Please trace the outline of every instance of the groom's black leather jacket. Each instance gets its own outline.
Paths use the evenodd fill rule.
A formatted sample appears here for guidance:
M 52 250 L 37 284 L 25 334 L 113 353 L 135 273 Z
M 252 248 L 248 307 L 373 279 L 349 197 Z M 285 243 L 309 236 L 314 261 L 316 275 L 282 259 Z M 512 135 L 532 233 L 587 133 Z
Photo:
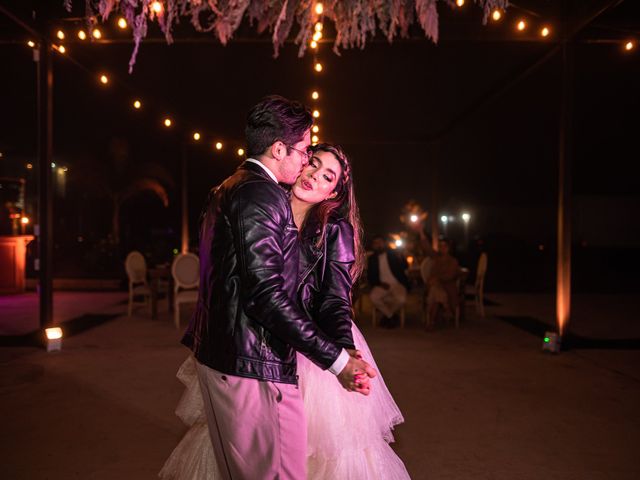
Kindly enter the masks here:
M 295 350 L 304 354 L 323 369 L 330 367 L 340 354 L 341 349 L 309 319 L 296 302 L 299 255 L 298 232 L 293 221 L 287 192 L 270 178 L 260 165 L 246 161 L 237 171 L 211 192 L 203 215 L 200 236 L 200 282 L 198 303 L 182 342 L 191 349 L 199 362 L 221 372 L 239 376 L 292 384 L 297 383 Z

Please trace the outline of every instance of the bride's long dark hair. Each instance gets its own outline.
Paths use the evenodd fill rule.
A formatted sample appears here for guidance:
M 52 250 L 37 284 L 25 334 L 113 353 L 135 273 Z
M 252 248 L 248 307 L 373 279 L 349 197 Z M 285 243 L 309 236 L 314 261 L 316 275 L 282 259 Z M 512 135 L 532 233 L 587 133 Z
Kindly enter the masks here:
M 362 240 L 363 234 L 358 205 L 357 204 L 354 189 L 352 168 L 349 159 L 339 146 L 325 143 L 321 143 L 311 147 L 312 153 L 325 152 L 332 154 L 340 164 L 342 170 L 334 191 L 337 196 L 325 200 L 311 207 L 306 217 L 302 229 L 303 232 L 308 224 L 319 225 L 320 229 L 320 236 L 316 246 L 320 248 L 325 238 L 326 226 L 330 217 L 334 213 L 345 219 L 352 225 L 354 233 L 354 251 L 355 261 L 350 272 L 354 283 L 362 273 L 364 266 L 364 252 L 362 246 Z

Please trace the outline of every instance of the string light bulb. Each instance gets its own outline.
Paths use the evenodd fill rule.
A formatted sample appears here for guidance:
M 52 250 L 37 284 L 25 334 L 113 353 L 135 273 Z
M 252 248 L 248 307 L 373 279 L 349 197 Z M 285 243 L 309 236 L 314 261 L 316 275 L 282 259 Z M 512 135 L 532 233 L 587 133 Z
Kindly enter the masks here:
M 321 22 L 317 22 L 314 27 L 315 31 L 317 32 L 321 32 L 323 29 L 323 24 Z
M 319 137 L 317 135 L 313 135 L 311 141 L 312 139 L 312 143 L 317 144 L 319 140 Z
M 312 132 L 314 133 L 318 133 L 319 131 L 319 127 L 318 125 L 314 125 L 312 128 Z
M 456 0 L 456 4 L 458 7 L 462 7 L 464 5 L 465 1 L 466 0 Z
M 78 38 L 81 40 L 86 40 L 87 36 L 84 30 L 79 30 L 77 33 Z
M 320 72 L 324 69 L 323 68 L 322 64 L 318 62 L 319 63 L 316 63 L 314 68 L 316 72 Z
M 164 124 L 167 128 L 171 127 L 172 123 L 171 119 L 169 118 L 165 118 L 164 120 Z
M 237 152 L 238 156 L 242 157 L 245 153 L 244 149 L 242 148 L 238 148 Z
M 159 14 L 162 12 L 163 8 L 162 3 L 158 1 L 154 1 L 151 5 L 152 10 L 157 14 Z
M 65 34 L 62 30 L 58 30 L 56 34 L 57 38 L 61 40 L 64 40 L 65 36 Z
M 66 52 L 66 48 L 62 45 L 58 46 L 56 48 L 59 53 L 64 54 Z
M 494 10 L 492 14 L 492 19 L 495 21 L 499 21 L 502 17 L 502 13 L 499 11 L 501 10 Z
M 30 170 L 33 169 L 33 164 L 29 163 L 26 166 L 26 168 Z
M 322 32 L 320 31 L 315 31 L 312 38 L 314 39 L 312 40 L 318 42 L 322 37 Z
M 193 134 L 193 138 L 195 141 L 199 141 L 201 137 L 200 133 L 198 132 L 194 132 Z
M 35 42 L 34 42 L 30 40 L 27 43 L 27 44 L 30 48 L 34 48 L 35 46 Z
M 319 2 L 318 2 L 315 7 L 315 13 L 318 15 L 322 15 L 324 10 L 323 4 Z
M 216 142 L 215 146 L 216 150 L 222 150 L 223 146 L 222 142 Z
M 133 103 L 133 107 L 136 109 L 140 109 L 142 105 L 140 101 L 136 99 Z
M 624 47 L 626 51 L 631 51 L 633 48 L 634 50 L 635 45 L 633 41 L 627 41 L 624 46 Z
M 94 28 L 92 32 L 92 36 L 96 39 L 101 39 L 102 37 L 102 33 L 99 28 Z
M 317 49 L 318 45 L 318 43 L 314 40 L 310 43 L 310 47 L 313 49 Z
M 312 114 L 314 118 L 319 118 L 320 116 L 320 112 L 318 110 L 314 110 Z
M 108 84 L 109 80 L 107 76 L 103 74 L 100 77 L 100 82 L 105 85 Z
M 517 24 L 518 25 L 516 27 L 518 31 L 524 31 L 526 28 L 526 23 L 524 20 L 520 20 Z
M 311 95 L 311 96 L 313 100 L 318 100 L 319 96 L 319 93 L 317 91 L 313 91 Z
M 546 27 L 546 26 L 541 29 L 540 33 L 542 37 L 546 37 L 549 36 L 550 32 L 550 31 L 549 27 Z
M 124 29 L 126 29 L 128 25 L 126 19 L 122 17 L 121 16 L 118 20 L 117 25 L 118 23 L 119 28 Z

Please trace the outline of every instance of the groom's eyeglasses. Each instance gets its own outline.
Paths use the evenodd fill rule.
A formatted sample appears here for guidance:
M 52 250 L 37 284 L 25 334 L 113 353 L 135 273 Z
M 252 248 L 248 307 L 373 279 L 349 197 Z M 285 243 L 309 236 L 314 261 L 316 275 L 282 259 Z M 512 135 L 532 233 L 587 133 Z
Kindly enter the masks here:
M 304 151 L 296 148 L 290 145 L 287 147 L 297 152 L 304 157 L 307 162 L 308 162 L 311 157 L 313 153 L 312 149 L 309 147 Z

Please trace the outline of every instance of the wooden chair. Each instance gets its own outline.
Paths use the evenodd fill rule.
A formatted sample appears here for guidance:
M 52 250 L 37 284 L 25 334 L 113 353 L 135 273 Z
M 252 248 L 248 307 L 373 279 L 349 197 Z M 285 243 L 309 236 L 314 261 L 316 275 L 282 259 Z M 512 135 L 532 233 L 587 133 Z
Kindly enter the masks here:
M 151 290 L 147 281 L 147 267 L 145 258 L 139 251 L 132 251 L 127 256 L 125 262 L 125 269 L 128 277 L 129 283 L 128 316 L 131 317 L 133 309 L 134 303 L 147 306 L 151 297 Z M 135 296 L 143 296 L 143 302 L 134 302 Z
M 171 267 L 171 271 L 174 282 L 174 320 L 176 328 L 180 328 L 180 305 L 184 303 L 197 303 L 198 298 L 199 274 L 199 258 L 195 254 L 189 253 L 181 253 L 175 257 Z

